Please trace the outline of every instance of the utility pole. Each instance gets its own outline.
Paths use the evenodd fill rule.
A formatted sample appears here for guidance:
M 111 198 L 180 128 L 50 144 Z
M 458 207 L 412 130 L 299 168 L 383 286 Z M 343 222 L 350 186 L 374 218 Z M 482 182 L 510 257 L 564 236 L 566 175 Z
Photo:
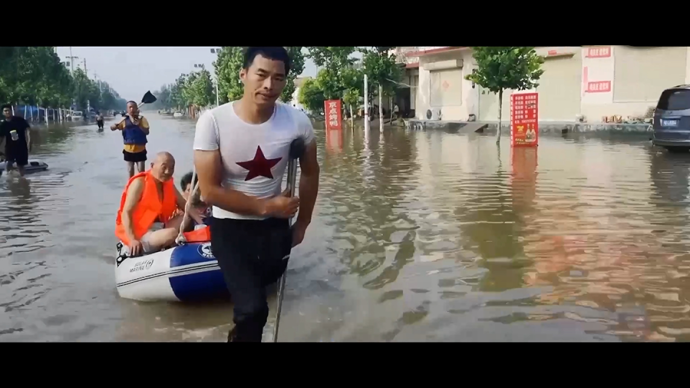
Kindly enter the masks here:
M 72 53 L 72 48 L 70 45 L 69 49 L 70 55 L 66 57 L 71 60 L 70 61 L 71 73 L 74 73 L 74 60 L 80 58 L 77 56 L 73 56 Z
M 86 63 L 86 58 L 83 59 L 84 71 L 85 72 L 87 79 L 88 77 L 88 73 Z
M 214 74 L 213 72 L 215 83 L 216 104 L 216 107 L 220 106 L 219 101 L 219 91 L 218 86 L 219 86 L 218 82 L 218 78 L 216 72 L 215 65 L 214 68 Z M 211 53 L 216 55 L 216 59 L 220 52 L 220 48 L 211 48 L 210 51 Z
M 95 72 L 94 75 L 94 77 L 98 85 L 99 89 L 99 99 L 102 100 L 103 96 L 102 88 L 102 84 L 100 80 L 99 81 L 98 76 Z

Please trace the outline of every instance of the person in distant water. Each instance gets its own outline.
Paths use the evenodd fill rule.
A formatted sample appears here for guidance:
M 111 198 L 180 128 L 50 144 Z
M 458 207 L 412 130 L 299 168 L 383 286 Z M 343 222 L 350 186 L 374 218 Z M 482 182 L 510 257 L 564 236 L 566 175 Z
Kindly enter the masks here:
M 121 201 L 116 220 L 115 235 L 127 249 L 127 253 L 131 256 L 137 256 L 143 253 L 151 253 L 174 244 L 177 237 L 182 219 L 182 215 L 173 216 L 176 210 L 185 208 L 186 202 L 174 185 L 173 176 L 176 161 L 168 151 L 157 154 L 150 170 L 138 174 L 130 178 L 121 196 Z
M 111 130 L 121 130 L 124 141 L 124 148 L 123 153 L 127 166 L 130 178 L 134 176 L 135 168 L 135 164 L 139 173 L 144 172 L 147 155 L 146 145 L 149 132 L 149 124 L 147 120 L 144 116 L 140 116 L 137 103 L 130 100 L 127 104 L 127 115 L 118 123 L 111 126 Z
M 31 147 L 30 126 L 24 118 L 12 115 L 12 106 L 8 104 L 3 106 L 4 119 L 0 125 L 0 136 L 5 138 L 5 160 L 6 162 L 5 171 L 9 173 L 15 163 L 21 177 L 25 176 L 25 167 L 28 163 L 29 153 Z
M 207 111 L 198 119 L 194 142 L 194 159 L 202 196 L 207 203 L 213 206 L 210 233 L 212 252 L 217 259 L 234 304 L 234 327 L 228 334 L 228 342 L 260 342 L 268 316 L 266 286 L 276 282 L 286 270 L 291 249 L 302 242 L 310 222 L 318 191 L 319 171 L 314 131 L 310 120 L 304 113 L 286 104 L 276 102 L 285 86 L 290 69 L 290 60 L 285 47 L 247 47 L 244 53 L 243 66 L 239 74 L 244 87 L 243 98 Z M 300 198 L 288 196 L 287 190 L 281 193 L 281 185 L 288 162 L 291 142 L 302 137 L 307 147 L 299 161 L 301 172 L 299 187 Z M 296 223 L 291 228 L 289 220 L 300 208 Z
M 103 115 L 99 112 L 95 112 L 97 113 L 96 117 L 96 121 L 98 126 L 98 130 L 101 131 L 103 131 L 104 127 L 104 119 Z

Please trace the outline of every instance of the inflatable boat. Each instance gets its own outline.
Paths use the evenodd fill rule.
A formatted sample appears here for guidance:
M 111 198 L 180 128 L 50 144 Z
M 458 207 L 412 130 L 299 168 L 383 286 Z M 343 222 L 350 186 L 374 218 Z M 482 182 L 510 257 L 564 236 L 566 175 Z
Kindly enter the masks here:
M 115 273 L 116 284 L 118 293 L 122 298 L 149 302 L 157 301 L 182 302 L 197 301 L 229 296 L 224 279 L 217 262 L 212 253 L 210 243 L 190 243 L 143 256 L 133 257 L 127 257 L 127 249 L 122 243 L 118 243 Z
M 30 160 L 28 164 L 25 167 L 25 172 L 28 173 L 33 173 L 35 172 L 44 171 L 48 169 L 48 165 L 46 163 L 35 160 Z M 3 159 L 1 162 L 0 160 L 0 175 L 5 172 L 6 163 Z

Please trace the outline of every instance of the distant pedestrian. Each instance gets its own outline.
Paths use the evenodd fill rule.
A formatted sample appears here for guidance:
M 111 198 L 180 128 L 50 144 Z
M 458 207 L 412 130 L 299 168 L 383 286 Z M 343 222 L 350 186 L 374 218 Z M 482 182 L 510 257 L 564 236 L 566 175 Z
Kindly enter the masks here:
M 12 114 L 12 106 L 8 104 L 3 106 L 4 119 L 0 125 L 0 137 L 5 137 L 5 158 L 6 164 L 5 171 L 9 173 L 15 163 L 21 177 L 25 176 L 25 167 L 28 163 L 29 153 L 31 147 L 30 134 L 30 126 L 24 118 Z

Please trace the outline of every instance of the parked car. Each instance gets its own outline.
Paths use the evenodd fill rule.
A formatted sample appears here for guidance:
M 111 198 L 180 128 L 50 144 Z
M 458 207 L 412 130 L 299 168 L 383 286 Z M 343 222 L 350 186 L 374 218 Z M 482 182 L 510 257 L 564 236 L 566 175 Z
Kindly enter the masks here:
M 660 146 L 665 148 L 671 152 L 687 152 L 690 148 L 690 85 L 679 85 L 663 91 L 660 97 L 653 115 L 653 137 L 652 141 L 655 146 Z

